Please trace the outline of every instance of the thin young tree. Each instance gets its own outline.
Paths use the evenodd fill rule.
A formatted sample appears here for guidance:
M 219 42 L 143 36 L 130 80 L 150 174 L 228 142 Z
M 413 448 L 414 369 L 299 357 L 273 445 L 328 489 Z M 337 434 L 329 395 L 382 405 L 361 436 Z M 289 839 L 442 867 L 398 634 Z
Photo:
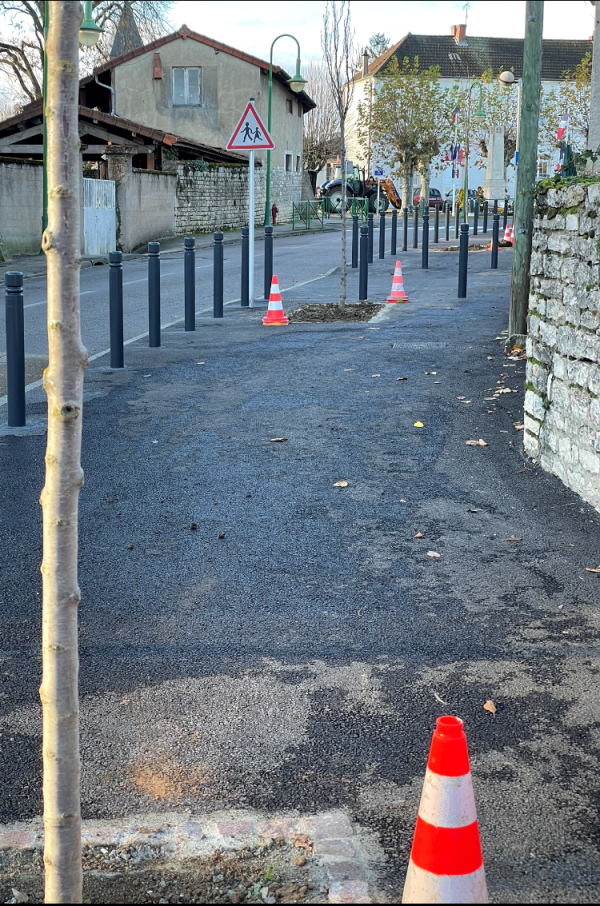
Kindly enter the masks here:
M 48 419 L 45 485 L 40 499 L 43 509 L 43 611 L 42 640 L 43 674 L 40 695 L 43 708 L 43 786 L 45 841 L 45 902 L 50 903 L 82 903 L 82 888 L 78 678 L 78 605 L 80 598 L 77 572 L 78 550 L 78 504 L 83 475 L 80 461 L 82 428 L 83 377 L 88 355 L 81 342 L 79 297 L 80 285 L 80 191 L 81 177 L 78 124 L 79 57 L 78 33 L 82 17 L 82 4 L 68 0 L 56 0 L 52 4 L 47 46 L 48 72 L 46 113 L 48 126 L 48 226 L 41 243 L 47 258 L 47 311 L 49 364 L 44 374 L 44 386 L 48 399 Z
M 339 307 L 345 309 L 347 295 L 347 251 L 346 228 L 347 189 L 346 170 L 346 122 L 352 103 L 357 56 L 354 41 L 354 32 L 351 25 L 350 0 L 328 0 L 325 11 L 321 39 L 324 62 L 339 127 L 340 145 L 341 185 L 342 193 L 340 213 L 342 223 L 341 240 L 341 267 Z

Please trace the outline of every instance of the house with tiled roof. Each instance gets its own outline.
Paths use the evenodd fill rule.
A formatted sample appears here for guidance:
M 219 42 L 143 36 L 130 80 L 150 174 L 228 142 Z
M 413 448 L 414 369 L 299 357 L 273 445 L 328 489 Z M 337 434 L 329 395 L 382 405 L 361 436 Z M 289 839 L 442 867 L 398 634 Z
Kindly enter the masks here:
M 79 81 L 79 127 L 85 176 L 114 183 L 116 244 L 125 251 L 162 236 L 244 226 L 248 221 L 248 156 L 227 151 L 226 146 L 251 96 L 261 117 L 267 122 L 269 64 L 261 59 L 183 27 L 177 31 L 140 47 L 136 35 L 124 27 L 117 29 L 116 45 L 124 50 Z M 42 161 L 42 100 L 27 105 L 20 114 L 0 123 L 0 218 L 4 244 L 15 251 L 36 250 L 39 246 L 41 215 L 41 173 L 32 172 L 32 166 Z M 272 110 L 271 199 L 278 207 L 281 221 L 291 214 L 292 203 L 301 199 L 303 174 L 303 116 L 316 105 L 304 90 L 296 94 L 288 87 L 291 76 L 280 67 L 273 66 Z M 256 224 L 264 219 L 266 152 L 256 151 Z M 85 197 L 110 199 L 109 186 L 96 186 Z M 22 181 L 27 184 L 28 212 L 16 201 Z
M 375 60 L 363 59 L 363 68 L 354 81 L 353 106 L 349 116 L 348 154 L 355 164 L 370 170 L 374 162 L 369 159 L 368 152 L 360 144 L 357 137 L 356 120 L 358 105 L 367 99 L 371 90 L 375 91 L 394 58 L 401 65 L 405 58 L 418 59 L 420 69 L 438 66 L 443 87 L 465 86 L 473 79 L 477 79 L 490 70 L 495 76 L 505 70 L 512 70 L 516 79 L 521 79 L 523 71 L 523 39 L 467 36 L 465 24 L 452 27 L 450 35 L 416 35 L 409 33 Z M 566 71 L 573 72 L 587 53 L 592 53 L 593 40 L 554 40 L 543 40 L 542 75 L 542 90 L 547 91 L 560 85 Z M 432 180 L 432 186 L 440 188 L 444 194 L 451 184 L 451 165 L 441 169 Z M 474 186 L 483 182 L 484 171 L 474 165 L 469 172 L 469 185 Z M 508 188 L 511 195 L 514 190 L 514 171 L 508 171 Z M 539 176 L 549 175 L 542 159 Z

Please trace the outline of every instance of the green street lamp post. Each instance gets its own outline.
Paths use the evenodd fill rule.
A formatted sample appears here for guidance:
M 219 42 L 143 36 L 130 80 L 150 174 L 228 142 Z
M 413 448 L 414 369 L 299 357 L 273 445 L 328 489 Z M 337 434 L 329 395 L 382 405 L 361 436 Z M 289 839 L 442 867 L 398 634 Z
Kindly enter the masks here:
M 482 104 L 483 100 L 482 84 L 479 80 L 475 80 L 470 84 L 467 99 L 467 130 L 466 151 L 465 170 L 463 192 L 463 221 L 468 223 L 468 209 L 469 205 L 468 194 L 468 179 L 469 157 L 470 129 L 471 116 L 470 107 L 472 89 L 477 85 L 479 88 L 479 101 L 477 110 L 473 115 L 473 120 L 477 125 L 485 121 L 485 115 Z
M 289 87 L 295 93 L 300 93 L 308 82 L 302 77 L 300 69 L 301 64 L 300 53 L 300 46 L 298 40 L 293 36 L 289 34 L 280 34 L 272 43 L 270 51 L 269 76 L 268 111 L 268 131 L 271 132 L 272 110 L 273 55 L 273 49 L 275 44 L 280 38 L 287 37 L 295 41 L 298 52 L 296 63 L 296 73 L 288 82 Z M 271 159 L 271 151 L 267 150 L 265 217 L 264 226 L 269 225 L 270 200 L 270 181 Z
M 43 198 L 42 235 L 46 229 L 48 222 L 47 148 L 47 129 L 46 112 L 47 90 L 47 58 L 46 47 L 48 34 L 50 5 L 48 0 L 44 1 L 44 50 L 43 73 L 43 107 L 42 111 L 43 121 Z M 94 22 L 92 11 L 92 0 L 84 0 L 84 16 L 79 33 L 79 43 L 85 47 L 95 46 L 103 29 Z M 40 254 L 44 253 L 40 249 Z

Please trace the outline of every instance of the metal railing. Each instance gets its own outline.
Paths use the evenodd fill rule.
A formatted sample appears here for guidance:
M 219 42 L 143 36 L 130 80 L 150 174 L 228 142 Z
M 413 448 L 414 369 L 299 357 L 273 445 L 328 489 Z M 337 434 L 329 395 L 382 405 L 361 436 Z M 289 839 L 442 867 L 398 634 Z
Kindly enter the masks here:
M 325 221 L 334 216 L 339 216 L 339 209 L 332 204 L 331 198 L 325 197 L 319 199 L 302 201 L 293 203 L 292 212 L 292 228 L 295 229 L 303 224 L 307 230 L 314 229 L 324 229 Z M 369 199 L 351 198 L 346 201 L 346 209 L 350 216 L 357 215 L 361 223 L 366 223 L 368 219 Z

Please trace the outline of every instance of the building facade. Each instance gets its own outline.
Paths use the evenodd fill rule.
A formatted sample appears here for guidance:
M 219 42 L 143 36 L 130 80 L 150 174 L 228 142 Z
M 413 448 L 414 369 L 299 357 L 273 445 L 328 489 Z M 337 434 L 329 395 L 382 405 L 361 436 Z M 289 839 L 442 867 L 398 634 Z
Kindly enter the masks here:
M 467 36 L 465 24 L 452 27 L 449 36 L 408 34 L 377 59 L 371 61 L 363 59 L 363 71 L 355 78 L 353 101 L 348 120 L 348 155 L 358 166 L 372 169 L 377 165 L 388 171 L 384 160 L 375 160 L 375 153 L 358 140 L 358 105 L 367 103 L 371 92 L 376 93 L 393 58 L 401 65 L 405 57 L 412 61 L 417 57 L 421 69 L 438 66 L 442 87 L 463 89 L 489 71 L 495 76 L 505 70 L 512 70 L 516 80 L 522 78 L 523 62 L 523 39 L 475 37 Z M 543 40 L 542 91 L 547 93 L 559 87 L 564 80 L 566 72 L 573 72 L 587 53 L 592 52 L 593 44 L 591 40 Z M 453 186 L 458 190 L 463 184 L 464 172 L 460 166 L 460 177 L 452 179 L 452 163 L 436 162 L 431 177 L 431 186 L 440 189 L 444 196 Z M 482 155 L 473 153 L 472 147 L 468 181 L 470 189 L 482 185 L 485 177 L 485 159 L 479 167 L 473 162 Z M 553 175 L 557 157 L 540 148 L 538 178 Z M 509 165 L 506 175 L 506 187 L 510 196 L 514 197 L 515 169 Z M 414 186 L 420 185 L 420 177 L 415 173 Z M 503 90 L 513 91 L 517 91 L 516 87 Z M 498 125 L 490 122 L 489 127 Z

